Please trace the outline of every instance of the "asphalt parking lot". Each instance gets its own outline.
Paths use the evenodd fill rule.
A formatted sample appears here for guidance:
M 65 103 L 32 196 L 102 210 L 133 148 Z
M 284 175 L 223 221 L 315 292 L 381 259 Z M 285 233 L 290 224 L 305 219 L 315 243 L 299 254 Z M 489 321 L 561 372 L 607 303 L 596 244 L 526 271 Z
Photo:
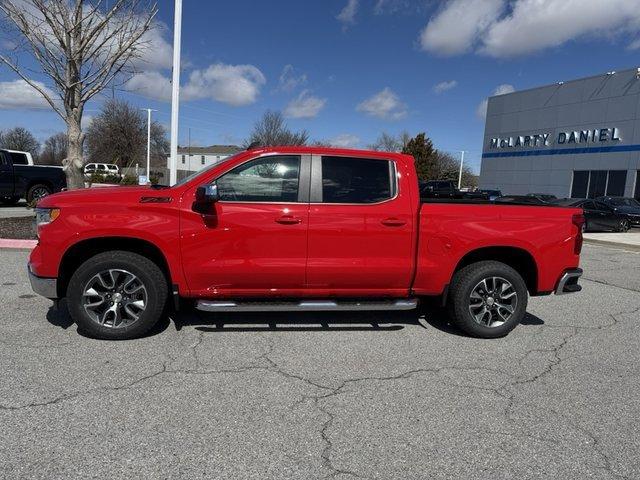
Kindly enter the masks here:
M 32 295 L 25 272 L 26 252 L 0 250 L 0 478 L 103 478 L 338 479 L 513 478 L 640 478 L 640 401 L 640 254 L 585 245 L 582 294 L 531 299 L 527 320 L 506 338 L 495 340 L 471 339 L 445 325 L 440 314 L 222 314 L 207 316 L 187 312 L 165 323 L 150 337 L 126 342 L 97 341 L 78 335 L 64 308 L 53 309 L 50 302 Z

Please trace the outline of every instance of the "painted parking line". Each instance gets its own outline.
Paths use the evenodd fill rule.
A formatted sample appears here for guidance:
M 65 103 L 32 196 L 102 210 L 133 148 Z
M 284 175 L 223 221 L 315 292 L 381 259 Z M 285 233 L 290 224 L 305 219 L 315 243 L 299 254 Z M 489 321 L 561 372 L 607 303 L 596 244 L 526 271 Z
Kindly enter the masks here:
M 0 249 L 25 249 L 30 250 L 34 248 L 37 244 L 37 240 L 13 239 L 0 239 Z

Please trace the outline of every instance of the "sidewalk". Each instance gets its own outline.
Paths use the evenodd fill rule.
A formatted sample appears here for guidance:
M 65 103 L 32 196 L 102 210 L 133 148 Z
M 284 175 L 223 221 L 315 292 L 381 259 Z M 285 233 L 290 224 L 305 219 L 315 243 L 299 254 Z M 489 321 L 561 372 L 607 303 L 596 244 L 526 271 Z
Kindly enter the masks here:
M 34 209 L 26 209 L 26 203 L 23 199 L 16 206 L 12 206 L 0 205 L 0 218 L 16 218 L 23 217 L 34 216 Z
M 627 250 L 640 251 L 640 228 L 633 228 L 626 233 L 584 233 L 584 242 L 590 244 L 608 246 L 627 249 Z

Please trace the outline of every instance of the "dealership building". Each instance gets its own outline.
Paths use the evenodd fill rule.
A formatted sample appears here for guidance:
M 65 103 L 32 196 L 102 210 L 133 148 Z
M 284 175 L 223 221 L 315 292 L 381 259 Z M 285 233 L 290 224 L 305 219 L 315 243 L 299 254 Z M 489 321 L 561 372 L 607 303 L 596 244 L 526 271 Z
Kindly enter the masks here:
M 500 190 L 505 194 L 547 193 L 560 197 L 591 198 L 608 195 L 640 198 L 640 67 L 595 76 L 492 97 L 488 100 L 479 188 Z

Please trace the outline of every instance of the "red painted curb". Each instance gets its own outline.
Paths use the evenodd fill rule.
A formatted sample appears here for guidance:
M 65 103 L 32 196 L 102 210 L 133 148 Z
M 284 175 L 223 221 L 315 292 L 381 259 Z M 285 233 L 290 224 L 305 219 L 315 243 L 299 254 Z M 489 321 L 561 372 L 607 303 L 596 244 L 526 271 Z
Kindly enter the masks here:
M 0 238 L 0 248 L 15 249 L 32 249 L 37 245 L 37 240 L 13 239 L 4 239 Z

